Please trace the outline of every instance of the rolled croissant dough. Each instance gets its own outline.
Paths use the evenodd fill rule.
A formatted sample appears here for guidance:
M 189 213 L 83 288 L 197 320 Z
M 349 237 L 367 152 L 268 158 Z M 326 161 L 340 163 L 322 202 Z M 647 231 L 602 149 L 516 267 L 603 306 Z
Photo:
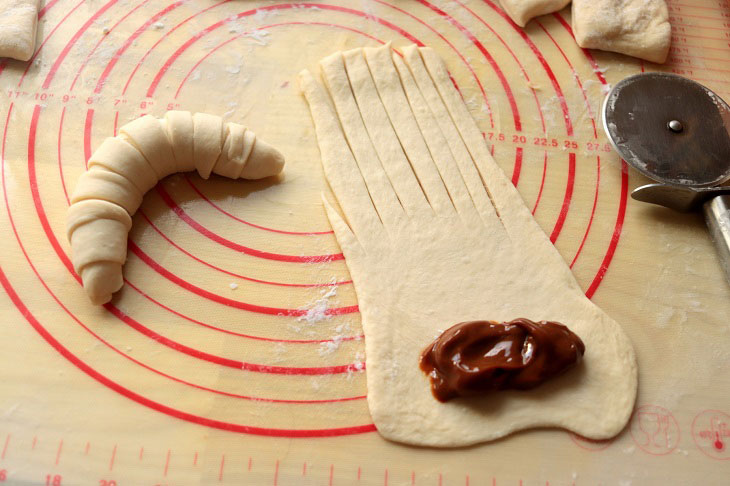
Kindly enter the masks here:
M 658 63 L 665 63 L 671 43 L 671 28 L 666 4 L 664 0 L 573 0 L 572 9 L 572 22 L 575 39 L 579 46 L 621 53 Z
M 616 435 L 626 424 L 632 412 L 637 386 L 637 369 L 632 345 L 619 325 L 585 297 L 569 269 L 531 215 L 519 195 L 491 157 L 481 134 L 451 81 L 443 63 L 429 48 L 406 47 L 403 61 L 386 46 L 332 54 L 320 63 L 326 91 L 307 70 L 300 74 L 300 85 L 311 108 L 325 174 L 343 212 L 342 216 L 325 200 L 325 207 L 352 276 L 359 303 L 365 335 L 369 411 L 379 432 L 386 438 L 411 444 L 435 446 L 461 446 L 500 438 L 515 431 L 533 427 L 561 427 L 590 438 L 603 439 Z M 461 321 L 482 319 L 506 321 L 519 317 L 562 322 L 578 335 L 587 347 L 580 366 L 530 392 L 498 392 L 483 397 L 459 398 L 443 404 L 432 397 L 429 380 L 419 368 L 419 353 L 443 330 Z
M 122 126 L 117 137 L 108 137 L 89 159 L 89 170 L 81 176 L 71 197 L 71 203 L 67 215 L 67 235 L 72 248 L 72 259 L 75 271 L 79 274 L 89 299 L 95 304 L 105 304 L 123 284 L 122 269 L 127 253 L 127 236 L 132 224 L 131 218 L 142 202 L 145 193 L 161 179 L 173 173 L 197 169 L 201 176 L 207 179 L 212 173 L 231 178 L 256 179 L 278 174 L 284 165 L 283 155 L 241 125 L 234 123 L 224 124 L 221 117 L 202 113 L 191 114 L 185 111 L 169 111 L 162 120 L 146 115 Z
M 23 61 L 29 60 L 34 53 L 39 0 L 0 0 L 0 57 L 8 57 Z

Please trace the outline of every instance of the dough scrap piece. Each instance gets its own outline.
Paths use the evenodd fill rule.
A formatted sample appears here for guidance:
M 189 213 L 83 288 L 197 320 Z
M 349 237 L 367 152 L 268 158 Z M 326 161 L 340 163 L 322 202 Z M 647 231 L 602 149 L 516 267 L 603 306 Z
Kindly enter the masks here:
M 327 179 L 345 215 L 341 215 L 325 200 L 325 208 L 348 264 L 358 299 L 365 336 L 369 409 L 379 433 L 391 440 L 426 446 L 462 446 L 499 438 L 519 430 L 537 427 L 560 427 L 597 440 L 617 435 L 630 418 L 636 396 L 637 370 L 633 347 L 620 326 L 586 298 L 566 264 L 532 216 L 518 193 L 493 159 L 472 117 L 450 80 L 444 64 L 429 48 L 405 48 L 405 62 L 393 61 L 402 83 L 380 83 L 392 74 L 392 68 L 382 63 L 392 56 L 388 45 L 366 53 L 377 93 L 354 93 L 365 81 L 350 82 L 350 63 L 341 71 L 323 73 L 329 93 L 307 72 L 300 73 L 300 86 L 310 106 Z M 441 331 L 459 322 L 482 319 L 504 322 L 518 317 L 562 322 L 587 345 L 582 365 L 533 390 L 500 392 L 481 397 L 458 398 L 443 404 L 432 397 L 429 380 L 419 368 L 419 354 Z M 345 99 L 357 99 L 359 106 L 390 103 L 404 96 L 396 91 L 403 90 L 418 127 L 395 117 L 379 123 L 398 123 L 393 129 L 401 139 L 435 136 L 438 142 L 452 133 L 464 144 L 429 145 L 431 160 L 449 191 L 462 193 L 452 213 L 431 209 L 387 218 L 388 207 L 377 205 L 382 191 L 394 191 L 399 198 L 404 184 L 381 185 L 376 177 L 366 175 L 366 163 L 382 169 L 383 160 L 367 161 L 357 156 L 347 134 L 349 122 L 357 113 L 332 108 L 329 99 L 344 106 Z M 482 217 L 476 201 L 486 201 L 493 217 Z M 453 151 L 469 159 L 472 171 L 460 166 Z M 375 146 L 379 143 L 368 130 L 359 136 Z M 469 187 L 468 179 L 475 176 L 481 180 L 479 187 Z M 415 175 L 419 168 L 409 165 L 399 167 Z M 364 75 L 355 68 L 353 77 Z M 354 61 L 357 52 L 346 54 Z M 389 127 L 378 127 L 379 135 Z M 424 196 L 431 188 L 423 187 Z
M 34 55 L 37 24 L 39 0 L 3 0 L 0 4 L 0 57 L 7 57 L 23 61 L 27 61 Z
M 500 0 L 499 2 L 502 8 L 517 25 L 524 27 L 532 18 L 561 10 L 570 3 L 571 0 Z
M 277 150 L 257 138 L 253 132 L 238 124 L 228 122 L 225 126 L 225 138 L 221 137 L 224 125 L 220 117 L 204 114 L 175 111 L 168 112 L 163 120 L 146 115 L 120 128 L 120 135 L 106 139 L 89 159 L 89 170 L 81 176 L 71 196 L 71 204 L 67 213 L 67 236 L 72 248 L 72 262 L 92 303 L 99 305 L 106 303 L 123 284 L 122 269 L 127 253 L 127 236 L 132 224 L 131 217 L 141 204 L 145 192 L 170 173 L 196 169 L 207 177 L 213 168 L 216 173 L 232 178 L 258 179 L 278 174 L 283 168 L 284 158 Z
M 580 47 L 616 52 L 658 63 L 665 63 L 671 44 L 671 30 L 667 6 L 664 0 L 573 0 L 572 9 L 572 25 L 576 41 Z

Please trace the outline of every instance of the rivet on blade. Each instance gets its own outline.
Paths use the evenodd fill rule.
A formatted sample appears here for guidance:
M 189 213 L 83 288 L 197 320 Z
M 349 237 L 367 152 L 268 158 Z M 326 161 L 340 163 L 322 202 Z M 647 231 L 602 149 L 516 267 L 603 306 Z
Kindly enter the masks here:
M 677 120 L 672 120 L 668 122 L 667 127 L 672 131 L 676 133 L 679 133 L 683 131 L 683 126 L 681 122 Z

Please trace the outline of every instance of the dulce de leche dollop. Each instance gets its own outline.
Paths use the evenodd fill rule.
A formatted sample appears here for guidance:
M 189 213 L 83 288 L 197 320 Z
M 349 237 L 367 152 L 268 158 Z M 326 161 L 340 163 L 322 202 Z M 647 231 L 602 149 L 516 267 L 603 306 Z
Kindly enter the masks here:
M 579 362 L 586 348 L 580 338 L 565 326 L 556 322 L 542 321 L 538 323 L 521 318 L 509 322 L 477 321 L 459 323 L 445 331 L 430 345 L 423 352 L 420 359 L 420 368 L 429 376 L 434 397 L 443 403 L 455 397 L 483 394 L 493 391 L 510 389 L 525 390 L 536 387 L 553 377 L 559 375 Z

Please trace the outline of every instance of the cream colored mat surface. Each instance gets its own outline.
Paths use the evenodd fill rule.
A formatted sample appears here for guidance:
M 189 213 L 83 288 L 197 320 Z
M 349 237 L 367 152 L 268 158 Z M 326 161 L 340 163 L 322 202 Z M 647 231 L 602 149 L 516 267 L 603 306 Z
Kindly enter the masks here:
M 724 483 L 730 466 L 730 382 L 728 376 L 730 295 L 700 215 L 683 215 L 633 202 L 627 193 L 647 180 L 625 168 L 608 146 L 597 115 L 605 90 L 627 75 L 644 70 L 666 69 L 697 79 L 730 100 L 728 3 L 715 0 L 670 3 L 675 34 L 670 63 L 662 68 L 613 54 L 580 51 L 571 39 L 569 10 L 531 22 L 524 32 L 507 21 L 493 1 L 380 0 L 322 3 L 223 1 L 170 2 L 110 0 L 49 0 L 41 12 L 38 53 L 30 63 L 1 62 L 0 115 L 3 199 L 0 203 L 0 319 L 0 484 L 69 484 L 414 484 L 447 485 Z M 412 448 L 386 442 L 374 431 L 365 402 L 364 356 L 356 297 L 320 201 L 325 185 L 309 112 L 296 86 L 296 74 L 333 51 L 389 41 L 397 48 L 415 42 L 431 46 L 443 57 L 501 164 L 577 276 L 586 293 L 626 329 L 637 348 L 640 370 L 639 404 L 629 427 L 613 441 L 593 444 L 561 431 L 532 431 L 479 447 L 447 451 Z M 246 125 L 285 154 L 288 163 L 281 179 L 254 183 L 213 178 L 205 182 L 193 174 L 170 176 L 148 193 L 131 232 L 126 285 L 107 308 L 92 308 L 71 270 L 64 230 L 67 197 L 93 149 L 123 123 L 143 113 L 158 115 L 175 108 L 217 114 Z

